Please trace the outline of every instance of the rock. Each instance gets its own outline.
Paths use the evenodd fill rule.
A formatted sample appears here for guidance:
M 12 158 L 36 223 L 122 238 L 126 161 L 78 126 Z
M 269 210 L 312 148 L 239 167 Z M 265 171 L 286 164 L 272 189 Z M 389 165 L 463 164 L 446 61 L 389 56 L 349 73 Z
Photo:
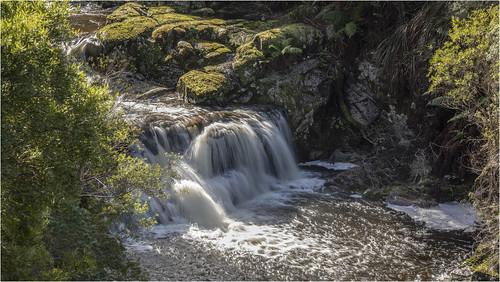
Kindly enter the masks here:
M 108 24 L 97 32 L 97 37 L 104 47 L 104 53 L 110 57 L 124 59 L 129 63 L 128 70 L 132 70 L 137 71 L 150 78 L 166 81 L 170 84 L 172 79 L 176 81 L 179 76 L 169 77 L 170 73 L 175 74 L 179 71 L 167 69 L 164 63 L 165 56 L 157 45 L 151 41 L 151 36 L 154 29 L 159 26 L 165 24 L 198 19 L 198 17 L 172 13 L 176 10 L 168 6 L 152 7 L 148 8 L 135 3 L 127 3 L 116 10 L 108 16 Z M 112 65 L 115 62 L 107 62 Z
M 346 104 L 348 108 L 352 118 L 360 123 L 365 126 L 368 126 L 373 123 L 378 116 L 380 111 L 376 105 L 374 98 L 374 94 L 367 85 L 362 82 L 351 77 L 347 77 L 345 84 L 345 96 Z
M 318 108 L 326 104 L 329 98 L 329 93 L 331 81 L 327 74 L 318 68 L 319 63 L 319 59 L 311 59 L 300 63 L 292 67 L 289 73 L 272 73 L 268 77 L 260 79 L 256 81 L 256 93 L 266 98 L 271 102 L 282 106 L 286 109 L 295 140 L 307 138 L 310 128 L 314 122 L 314 115 Z
M 170 65 L 176 66 L 183 69 L 187 69 L 194 68 L 198 66 L 197 61 L 197 56 L 195 50 L 191 44 L 185 41 L 179 41 L 177 44 L 176 50 L 170 52 L 165 59 L 165 62 Z
M 271 55 L 276 47 L 285 47 L 283 41 L 288 39 L 292 40 L 288 43 L 293 47 L 299 48 L 305 51 L 305 50 L 312 51 L 318 51 L 323 39 L 323 35 L 321 31 L 311 26 L 304 24 L 291 24 L 283 27 L 267 30 L 256 35 L 254 39 L 255 46 L 267 56 Z
M 135 3 L 128 3 L 119 7 L 112 13 L 106 17 L 106 21 L 108 25 L 113 23 L 120 22 L 128 18 L 133 17 L 141 16 L 141 14 L 135 9 L 138 8 L 143 8 L 143 6 L 139 4 Z
M 334 152 L 332 158 L 331 156 L 331 161 L 334 162 L 346 162 L 347 160 L 348 155 L 342 152 L 341 150 L 337 149 Z
M 420 187 L 412 186 L 395 186 L 393 187 L 389 187 L 386 189 L 391 191 L 390 192 L 386 199 L 388 203 L 401 206 L 409 206 L 413 205 L 418 206 L 423 208 L 430 207 L 437 205 L 437 202 L 429 196 L 422 192 Z
M 97 35 L 106 48 L 113 47 L 111 45 L 124 41 L 133 39 L 139 36 L 143 36 L 150 37 L 154 28 L 161 25 L 185 21 L 190 21 L 200 19 L 197 17 L 174 13 L 174 9 L 167 6 L 155 7 L 148 8 L 135 3 L 127 3 L 117 9 L 107 17 L 107 25 L 98 31 Z
M 79 41 L 76 45 L 71 47 L 68 51 L 67 56 L 77 56 L 82 58 L 86 61 L 91 60 L 95 60 L 102 52 L 104 48 L 100 42 L 96 38 L 90 37 Z
M 242 86 L 244 87 L 248 85 L 252 82 L 256 80 L 260 72 L 260 69 L 258 65 L 259 61 L 265 58 L 263 53 L 259 50 L 258 50 L 253 42 L 250 42 L 237 48 L 236 53 L 236 58 L 233 66 L 236 72 L 239 76 Z
M 199 42 L 194 47 L 198 53 L 201 58 L 199 62 L 202 66 L 219 64 L 226 61 L 228 58 L 228 54 L 232 53 L 230 49 L 224 45 L 219 43 L 211 42 Z
M 169 23 L 161 26 L 153 31 L 152 36 L 153 40 L 163 48 L 167 50 L 175 45 L 179 39 L 189 41 L 193 39 L 199 40 L 203 40 L 225 42 L 229 41 L 228 35 L 229 31 L 226 27 L 227 23 L 225 20 L 218 19 L 202 20 L 191 18 L 173 23 Z M 175 34 L 175 28 L 179 31 L 183 30 L 182 34 L 180 33 Z M 189 16 L 181 15 L 187 17 Z
M 199 16 L 213 16 L 215 13 L 213 9 L 209 8 L 202 8 L 200 9 L 194 10 L 190 12 L 191 14 Z
M 229 83 L 224 74 L 215 72 L 210 73 L 193 70 L 180 77 L 177 86 L 177 90 L 186 101 L 195 104 L 209 104 L 224 105 L 227 101 L 227 95 L 230 89 Z
M 364 190 L 368 187 L 370 187 L 370 182 L 366 175 L 366 172 L 363 167 L 355 167 L 345 171 L 342 171 L 326 181 L 325 186 L 337 186 L 352 192 L 359 192 Z

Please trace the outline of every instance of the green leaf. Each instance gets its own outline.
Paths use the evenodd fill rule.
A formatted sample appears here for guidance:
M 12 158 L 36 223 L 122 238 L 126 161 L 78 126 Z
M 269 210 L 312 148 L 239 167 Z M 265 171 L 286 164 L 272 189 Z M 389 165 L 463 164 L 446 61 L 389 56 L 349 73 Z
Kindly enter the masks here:
M 348 23 L 347 23 L 345 27 L 344 26 L 344 30 L 346 34 L 349 38 L 356 34 L 357 32 L 357 25 L 352 21 Z
M 466 115 L 466 113 L 464 112 L 460 112 L 462 113 L 458 113 L 446 122 L 450 123 L 453 122 L 457 120 L 459 120 L 465 117 Z
M 448 96 L 440 96 L 436 98 L 435 98 L 428 103 L 427 105 L 430 106 L 443 106 L 448 104 L 452 102 L 453 100 L 454 99 Z
M 334 10 L 335 11 L 330 11 L 323 14 L 321 18 L 324 20 L 326 20 L 332 22 L 335 26 L 339 26 L 343 24 L 345 22 L 345 18 L 344 14 L 340 11 Z

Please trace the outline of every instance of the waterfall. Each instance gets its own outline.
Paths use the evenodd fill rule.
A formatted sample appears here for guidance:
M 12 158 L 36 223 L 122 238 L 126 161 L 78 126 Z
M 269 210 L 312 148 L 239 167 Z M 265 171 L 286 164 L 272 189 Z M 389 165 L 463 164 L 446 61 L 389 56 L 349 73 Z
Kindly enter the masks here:
M 236 209 L 238 204 L 272 190 L 273 185 L 293 180 L 299 176 L 299 171 L 294 157 L 291 140 L 291 133 L 283 113 L 277 110 L 258 112 L 250 110 L 236 110 L 230 112 L 226 111 L 213 114 L 211 120 L 195 123 L 191 121 L 149 125 L 147 130 L 140 138 L 144 148 L 142 154 L 149 162 L 166 166 L 170 159 L 164 154 L 172 152 L 179 153 L 184 156 L 176 170 L 178 176 L 169 192 L 169 200 L 155 199 L 150 203 L 150 214 L 158 214 L 159 223 L 166 224 L 173 222 L 191 222 L 207 228 L 223 226 L 228 213 Z

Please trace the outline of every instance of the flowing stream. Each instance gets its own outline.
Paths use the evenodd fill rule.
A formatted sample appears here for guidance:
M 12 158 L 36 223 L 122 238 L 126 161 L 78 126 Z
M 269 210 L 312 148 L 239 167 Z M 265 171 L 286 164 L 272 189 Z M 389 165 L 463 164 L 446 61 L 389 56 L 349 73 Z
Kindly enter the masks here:
M 139 137 L 144 147 L 133 154 L 150 162 L 166 166 L 169 160 L 165 153 L 176 152 L 184 156 L 176 168 L 177 176 L 168 191 L 169 199 L 154 199 L 150 201 L 150 212 L 157 215 L 159 224 L 151 230 L 144 230 L 139 240 L 129 240 L 127 246 L 130 257 L 141 260 L 141 265 L 152 280 L 442 280 L 471 254 L 471 242 L 467 235 L 458 232 L 430 229 L 401 212 L 365 202 L 357 195 L 329 191 L 324 186 L 325 180 L 338 170 L 350 167 L 330 164 L 330 170 L 308 165 L 298 166 L 294 156 L 291 134 L 283 111 L 269 106 L 259 106 L 235 109 L 205 108 L 183 105 L 172 95 L 158 99 L 142 100 L 124 100 L 119 103 L 131 121 L 141 125 L 146 131 Z M 107 12 L 90 3 L 71 19 L 73 27 L 82 29 L 86 34 L 72 43 L 67 52 L 80 54 L 85 59 L 84 47 L 90 43 L 95 44 L 93 35 L 96 29 L 104 25 Z
M 159 225 L 150 230 L 144 230 L 142 240 L 129 242 L 129 251 L 133 257 L 139 258 L 152 279 L 167 280 L 349 280 L 442 280 L 470 254 L 471 248 L 469 239 L 459 233 L 438 231 L 429 229 L 400 212 L 367 203 L 355 195 L 324 190 L 325 179 L 336 171 L 310 166 L 298 166 L 294 157 L 290 130 L 282 110 L 268 106 L 233 109 L 209 109 L 197 107 L 184 108 L 164 98 L 150 101 L 123 101 L 122 106 L 132 120 L 145 125 L 145 133 L 140 137 L 145 149 L 136 152 L 136 156 L 146 158 L 149 162 L 164 165 L 168 164 L 168 158 L 165 154 L 173 151 L 184 156 L 177 168 L 177 177 L 168 191 L 169 199 L 155 199 L 150 202 L 151 215 L 158 214 Z

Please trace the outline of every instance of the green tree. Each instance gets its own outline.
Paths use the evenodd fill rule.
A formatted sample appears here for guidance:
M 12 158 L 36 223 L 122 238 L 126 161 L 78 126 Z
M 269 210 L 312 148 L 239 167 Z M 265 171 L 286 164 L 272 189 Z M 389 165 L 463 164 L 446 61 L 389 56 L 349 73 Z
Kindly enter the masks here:
M 489 8 L 475 10 L 465 19 L 452 18 L 452 28 L 449 32 L 449 41 L 436 51 L 430 63 L 429 79 L 430 83 L 429 92 L 436 96 L 429 104 L 455 110 L 455 115 L 450 122 L 462 119 L 466 125 L 463 131 L 471 127 L 475 127 L 479 133 L 475 136 L 469 136 L 464 139 L 470 150 L 469 155 L 471 172 L 477 175 L 471 197 L 481 213 L 484 227 L 481 237 L 482 245 L 478 249 L 483 257 L 488 257 L 476 270 L 498 276 L 499 214 L 499 47 L 499 16 L 498 5 L 493 5 Z
M 171 175 L 170 170 L 144 164 L 142 160 L 134 159 L 126 155 L 132 144 L 130 137 L 138 133 L 117 114 L 113 103 L 114 97 L 106 89 L 88 85 L 80 67 L 65 56 L 61 46 L 72 36 L 67 21 L 67 4 L 62 2 L 3 2 L 1 4 L 1 97 L 2 101 L 1 114 L 1 219 L 1 277 L 5 280 L 62 279 L 88 280 L 140 278 L 138 268 L 125 259 L 123 246 L 109 231 L 116 224 L 147 211 L 147 206 L 137 199 L 141 196 L 141 191 L 148 191 L 152 195 L 162 194 L 163 179 Z M 153 218 L 143 218 L 140 224 L 154 224 Z M 129 229 L 138 225 L 132 220 Z

